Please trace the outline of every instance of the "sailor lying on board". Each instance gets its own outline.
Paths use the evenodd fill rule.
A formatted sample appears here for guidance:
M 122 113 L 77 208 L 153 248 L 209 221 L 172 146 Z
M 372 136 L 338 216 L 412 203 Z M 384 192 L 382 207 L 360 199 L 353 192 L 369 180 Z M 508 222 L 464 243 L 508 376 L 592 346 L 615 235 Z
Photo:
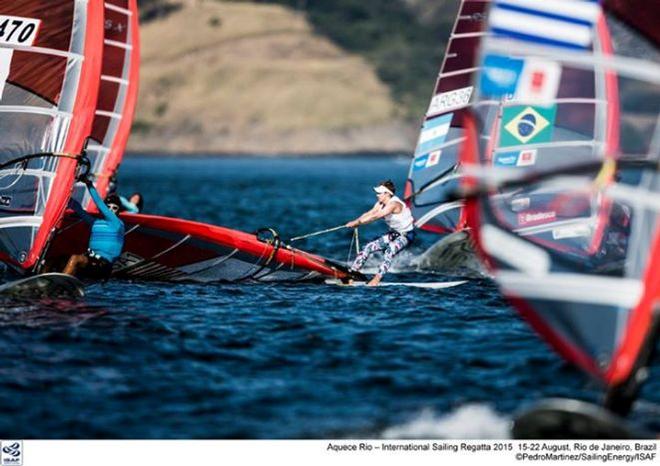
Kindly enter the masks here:
M 83 181 L 88 187 L 90 195 L 103 218 L 97 218 L 86 212 L 78 202 L 72 199 L 68 205 L 86 222 L 91 225 L 91 231 L 87 253 L 71 256 L 63 272 L 70 275 L 102 280 L 110 277 L 113 264 L 120 256 L 124 243 L 124 224 L 116 214 L 119 210 L 121 203 L 117 195 L 109 195 L 104 203 L 92 182 L 87 179 Z
M 352 228 L 383 219 L 389 227 L 388 233 L 367 244 L 358 255 L 351 267 L 351 271 L 357 271 L 361 269 L 369 256 L 376 251 L 384 251 L 384 259 L 379 268 L 377 273 L 368 284 L 372 286 L 378 285 L 391 266 L 394 256 L 411 244 L 415 237 L 414 222 L 410 209 L 395 194 L 395 184 L 390 180 L 386 180 L 374 188 L 377 197 L 377 201 L 372 208 L 353 221 L 346 223 L 346 227 Z
M 118 182 L 116 174 L 113 174 L 110 178 L 108 189 L 108 196 L 113 195 L 118 195 L 120 202 L 120 212 L 139 213 L 143 210 L 144 199 L 141 193 L 135 192 L 128 198 L 117 193 L 118 187 Z
M 609 220 L 603 234 L 600 248 L 589 265 L 600 274 L 605 274 L 619 276 L 624 273 L 624 269 L 628 252 L 632 223 L 632 208 L 617 202 L 613 202 L 610 211 Z
M 142 211 L 144 202 L 142 194 L 138 192 L 134 192 L 128 199 L 123 196 L 119 196 L 120 201 L 121 203 L 120 208 L 120 212 L 139 213 Z

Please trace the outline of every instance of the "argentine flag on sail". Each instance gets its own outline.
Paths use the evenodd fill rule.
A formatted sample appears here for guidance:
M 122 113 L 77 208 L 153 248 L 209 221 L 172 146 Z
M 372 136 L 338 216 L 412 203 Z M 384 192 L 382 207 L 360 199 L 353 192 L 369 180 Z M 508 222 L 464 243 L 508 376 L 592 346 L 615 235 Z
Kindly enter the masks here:
M 503 37 L 546 45 L 582 50 L 588 49 L 591 45 L 592 41 L 594 23 L 598 20 L 601 10 L 598 0 L 495 0 L 490 13 L 489 20 L 491 32 L 497 37 Z
M 422 127 L 417 147 L 415 152 L 415 156 L 422 155 L 438 149 L 444 142 L 449 131 L 450 125 L 453 116 L 453 112 L 445 115 L 425 121 Z

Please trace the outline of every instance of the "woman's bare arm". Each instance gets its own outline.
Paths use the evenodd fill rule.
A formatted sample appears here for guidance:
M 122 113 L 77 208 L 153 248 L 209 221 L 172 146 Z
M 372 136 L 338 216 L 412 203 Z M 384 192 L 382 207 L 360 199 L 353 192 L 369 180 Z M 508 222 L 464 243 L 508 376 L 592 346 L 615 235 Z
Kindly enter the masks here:
M 365 223 L 365 221 L 368 217 L 376 212 L 380 209 L 380 203 L 376 202 L 372 208 L 364 213 L 354 220 L 350 221 L 345 224 L 346 227 L 353 228 L 360 225 Z
M 400 212 L 400 208 L 397 202 L 389 202 L 385 207 L 381 209 L 379 203 L 376 203 L 370 211 L 366 212 L 357 219 L 353 221 L 346 224 L 347 227 L 353 227 L 365 224 L 367 224 L 382 218 L 394 212 L 398 209 Z

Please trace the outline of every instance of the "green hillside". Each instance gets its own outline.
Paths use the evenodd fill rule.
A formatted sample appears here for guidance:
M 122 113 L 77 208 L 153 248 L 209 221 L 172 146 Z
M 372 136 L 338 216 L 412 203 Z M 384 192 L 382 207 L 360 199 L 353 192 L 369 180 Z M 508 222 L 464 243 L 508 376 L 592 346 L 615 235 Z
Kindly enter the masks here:
M 455 16 L 459 0 L 257 0 L 257 3 L 274 3 L 286 5 L 304 13 L 317 32 L 329 38 L 343 49 L 363 56 L 374 66 L 379 77 L 391 90 L 395 99 L 403 105 L 406 117 L 418 120 L 428 104 L 434 81 Z

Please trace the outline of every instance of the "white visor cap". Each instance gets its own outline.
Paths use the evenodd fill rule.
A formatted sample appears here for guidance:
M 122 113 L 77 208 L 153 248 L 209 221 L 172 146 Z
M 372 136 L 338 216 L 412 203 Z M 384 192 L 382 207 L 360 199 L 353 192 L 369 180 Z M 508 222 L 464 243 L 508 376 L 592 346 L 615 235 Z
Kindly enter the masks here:
M 382 185 L 380 185 L 378 186 L 373 188 L 376 193 L 381 194 L 387 193 L 393 196 L 395 194 L 386 187 Z

